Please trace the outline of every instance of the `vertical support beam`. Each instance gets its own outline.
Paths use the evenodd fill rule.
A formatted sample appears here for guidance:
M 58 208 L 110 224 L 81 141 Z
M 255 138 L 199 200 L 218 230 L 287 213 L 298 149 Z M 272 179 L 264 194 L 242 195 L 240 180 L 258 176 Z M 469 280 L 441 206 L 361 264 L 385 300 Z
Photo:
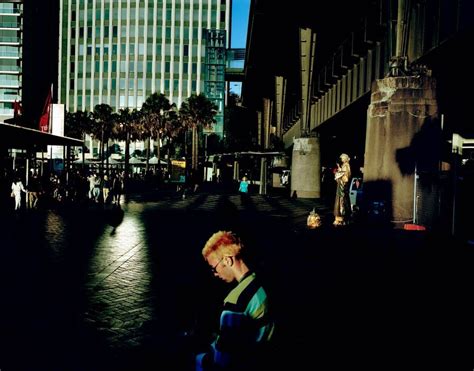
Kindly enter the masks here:
M 281 139 L 282 133 L 282 126 L 284 115 L 284 106 L 286 91 L 286 79 L 282 76 L 275 76 L 275 101 L 276 115 L 275 119 L 276 123 L 276 136 Z
M 405 42 L 404 35 L 404 31 L 406 26 L 405 11 L 405 0 L 398 0 L 397 24 L 396 42 L 395 56 L 400 57 L 405 55 L 404 46 Z
M 271 121 L 272 105 L 272 101 L 268 98 L 263 98 L 263 148 L 267 150 L 270 146 L 270 129 Z
M 239 181 L 240 179 L 239 172 L 240 174 L 240 169 L 239 167 L 240 165 L 238 160 L 234 160 L 234 167 L 233 178 L 235 181 Z
M 263 140 L 263 131 L 262 124 L 263 126 L 262 119 L 262 113 L 261 111 L 257 111 L 257 142 L 258 146 L 262 148 Z
M 259 194 L 263 195 L 267 194 L 267 161 L 266 157 L 262 156 L 261 158 L 260 165 L 260 181 Z
M 300 28 L 299 33 L 300 70 L 301 92 L 301 114 L 300 118 L 301 130 L 303 134 L 308 132 L 310 126 L 309 121 L 310 103 L 312 88 L 312 80 L 315 51 L 316 39 L 316 34 L 309 28 Z

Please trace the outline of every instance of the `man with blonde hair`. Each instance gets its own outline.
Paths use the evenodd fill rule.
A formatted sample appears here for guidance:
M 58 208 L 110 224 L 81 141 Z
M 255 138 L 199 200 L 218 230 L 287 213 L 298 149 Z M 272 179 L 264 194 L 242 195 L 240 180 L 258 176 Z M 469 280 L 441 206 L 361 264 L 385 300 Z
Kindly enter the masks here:
M 211 268 L 212 273 L 227 283 L 237 282 L 236 286 L 227 296 L 224 300 L 220 321 L 219 333 L 216 339 L 211 345 L 210 350 L 197 356 L 197 370 L 209 370 L 215 368 L 233 370 L 249 370 L 262 367 L 266 361 L 264 356 L 267 352 L 274 330 L 274 323 L 270 316 L 268 305 L 268 300 L 266 292 L 257 279 L 256 274 L 252 272 L 242 257 L 244 247 L 239 237 L 231 231 L 220 231 L 213 234 L 206 243 L 202 251 L 202 255 Z

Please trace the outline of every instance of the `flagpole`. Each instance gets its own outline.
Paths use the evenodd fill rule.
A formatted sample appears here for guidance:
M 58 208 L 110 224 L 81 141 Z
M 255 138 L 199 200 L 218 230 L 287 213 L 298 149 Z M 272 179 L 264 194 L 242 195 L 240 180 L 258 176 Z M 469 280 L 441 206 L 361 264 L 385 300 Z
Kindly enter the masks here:
M 51 99 L 49 103 L 50 104 L 49 111 L 49 133 L 52 133 L 52 119 L 53 97 L 53 83 L 51 83 L 50 92 Z

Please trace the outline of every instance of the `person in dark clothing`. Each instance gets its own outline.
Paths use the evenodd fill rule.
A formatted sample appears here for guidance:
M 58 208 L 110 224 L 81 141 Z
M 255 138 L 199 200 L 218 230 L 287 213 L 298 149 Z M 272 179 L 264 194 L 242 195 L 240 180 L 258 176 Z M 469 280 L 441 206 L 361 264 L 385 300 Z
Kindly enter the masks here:
M 231 232 L 225 231 L 220 231 L 213 234 L 206 243 L 202 251 L 202 255 L 211 268 L 212 273 L 217 277 L 228 283 L 237 283 L 224 300 L 220 321 L 219 333 L 207 352 L 199 354 L 196 358 L 196 370 L 245 370 L 250 370 L 262 367 L 267 361 L 265 352 L 272 339 L 275 325 L 271 317 L 266 292 L 259 282 L 255 273 L 250 270 L 242 256 L 243 245 L 238 236 Z

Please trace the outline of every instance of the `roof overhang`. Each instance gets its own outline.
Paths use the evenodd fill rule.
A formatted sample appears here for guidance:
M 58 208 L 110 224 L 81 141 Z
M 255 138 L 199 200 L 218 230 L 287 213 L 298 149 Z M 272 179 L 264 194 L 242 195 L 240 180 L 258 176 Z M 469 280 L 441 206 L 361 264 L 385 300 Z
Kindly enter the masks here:
M 2 123 L 0 123 L 0 148 L 23 149 L 32 148 L 36 146 L 56 145 L 61 146 L 83 146 L 83 141 L 73 138 L 55 135 L 28 128 Z

